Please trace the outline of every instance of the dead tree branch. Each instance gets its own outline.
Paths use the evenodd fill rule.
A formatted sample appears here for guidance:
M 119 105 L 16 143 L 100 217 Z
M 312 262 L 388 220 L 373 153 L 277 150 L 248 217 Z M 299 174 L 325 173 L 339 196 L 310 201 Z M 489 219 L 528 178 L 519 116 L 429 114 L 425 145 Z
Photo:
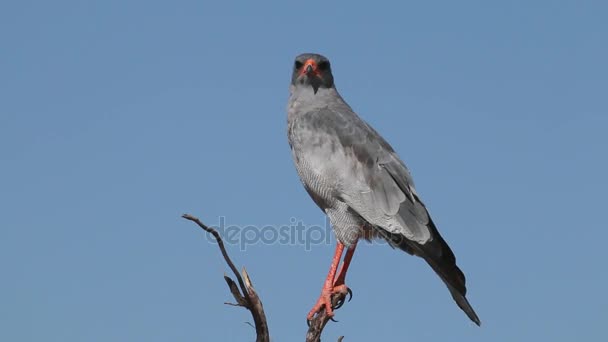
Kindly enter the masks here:
M 188 214 L 185 214 L 181 216 L 186 219 L 194 222 L 202 229 L 209 233 L 211 233 L 217 242 L 224 259 L 232 271 L 238 282 L 239 286 L 229 277 L 225 275 L 224 278 L 236 302 L 235 306 L 241 306 L 249 310 L 253 318 L 257 337 L 255 342 L 270 342 L 270 336 L 268 330 L 267 320 L 264 311 L 262 303 L 253 286 L 250 278 L 245 269 L 243 268 L 241 276 L 234 264 L 228 255 L 221 237 L 216 230 L 204 224 L 197 218 Z
M 223 257 L 236 278 L 238 283 L 228 276 L 224 274 L 224 278 L 236 303 L 225 303 L 225 304 L 244 307 L 250 312 L 253 318 L 257 337 L 255 342 L 270 342 L 267 321 L 261 300 L 254 288 L 248 274 L 244 267 L 241 275 L 227 253 L 225 246 L 221 237 L 217 230 L 208 226 L 201 222 L 198 218 L 185 213 L 182 217 L 197 224 L 200 228 L 209 233 L 212 234 L 217 243 Z M 327 316 L 326 312 L 322 309 L 309 323 L 309 328 L 306 337 L 306 342 L 319 342 L 323 330 L 327 323 L 331 318 Z M 347 296 L 347 292 L 334 294 L 332 297 L 332 306 L 337 309 L 342 306 Z M 338 340 L 338 342 L 342 341 L 343 335 Z

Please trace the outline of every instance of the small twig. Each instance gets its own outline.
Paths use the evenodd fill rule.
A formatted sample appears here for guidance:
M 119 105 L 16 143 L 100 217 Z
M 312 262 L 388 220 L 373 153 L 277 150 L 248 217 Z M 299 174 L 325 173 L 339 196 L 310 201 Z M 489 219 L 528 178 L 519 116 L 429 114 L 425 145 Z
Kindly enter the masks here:
M 231 292 L 237 303 L 233 305 L 236 306 L 241 306 L 247 308 L 248 304 L 247 300 L 242 296 L 235 282 L 229 277 L 225 275 L 224 274 L 224 278 Z
M 225 305 L 238 307 L 242 307 L 244 306 L 237 303 L 225 302 L 224 303 Z
M 229 277 L 225 275 L 224 278 L 231 292 L 237 303 L 232 305 L 244 307 L 249 310 L 253 318 L 256 330 L 257 342 L 270 342 L 267 322 L 262 303 L 253 286 L 249 276 L 243 267 L 243 278 L 239 273 L 236 267 L 228 255 L 221 237 L 219 233 L 214 229 L 204 224 L 197 218 L 185 213 L 182 217 L 196 223 L 200 228 L 213 235 L 217 242 L 224 259 L 237 279 L 240 289 L 236 285 L 234 281 Z

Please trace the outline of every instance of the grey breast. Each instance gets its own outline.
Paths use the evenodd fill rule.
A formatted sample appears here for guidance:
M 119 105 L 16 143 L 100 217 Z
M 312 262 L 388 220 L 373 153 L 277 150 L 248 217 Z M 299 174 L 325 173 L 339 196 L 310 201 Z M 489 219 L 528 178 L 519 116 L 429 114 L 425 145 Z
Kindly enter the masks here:
M 315 96 L 315 104 L 321 103 L 325 105 L 320 106 L 308 103 L 306 89 L 302 89 L 299 98 L 292 96 L 288 110 L 288 136 L 296 169 L 305 188 L 313 200 L 328 216 L 338 240 L 348 246 L 355 242 L 359 237 L 361 227 L 365 224 L 364 220 L 343 201 L 340 195 L 345 185 L 344 179 L 349 176 L 347 171 L 351 166 L 345 165 L 347 152 L 339 139 L 341 128 L 345 126 L 342 117 L 335 116 L 332 108 L 351 109 L 344 103 L 336 100 L 336 93 L 329 94 L 336 89 L 320 90 Z M 332 105 L 328 105 L 323 97 L 331 97 Z

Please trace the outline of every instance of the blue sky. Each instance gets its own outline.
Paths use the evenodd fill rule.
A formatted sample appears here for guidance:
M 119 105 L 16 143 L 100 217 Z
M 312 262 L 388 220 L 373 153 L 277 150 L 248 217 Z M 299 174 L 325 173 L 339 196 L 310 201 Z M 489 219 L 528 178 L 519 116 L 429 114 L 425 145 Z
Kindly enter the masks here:
M 452 301 L 443 284 L 421 260 L 383 246 L 362 245 L 357 251 L 347 281 L 356 296 L 324 331 L 328 342 L 344 334 L 347 341 L 389 340 L 518 341 L 604 341 L 608 315 L 607 228 L 605 219 L 608 134 L 608 5 L 601 1 L 431 1 L 380 3 L 327 2 L 83 1 L 13 1 L 0 4 L 0 271 L 0 341 L 244 341 L 254 339 L 248 312 L 222 304 L 231 299 L 221 276 L 228 271 L 217 250 L 194 225 L 179 218 L 186 211 L 213 225 L 222 218 L 232 226 L 279 227 L 299 220 L 308 226 L 324 227 L 325 218 L 300 186 L 286 142 L 286 100 L 293 57 L 302 52 L 319 52 L 331 58 L 337 86 L 352 107 L 386 137 L 412 170 L 419 192 L 467 276 L 470 300 L 484 324 L 477 329 Z M 274 341 L 304 340 L 306 314 L 318 296 L 333 250 L 333 244 L 262 242 L 229 249 L 236 263 L 247 267 L 263 300 Z

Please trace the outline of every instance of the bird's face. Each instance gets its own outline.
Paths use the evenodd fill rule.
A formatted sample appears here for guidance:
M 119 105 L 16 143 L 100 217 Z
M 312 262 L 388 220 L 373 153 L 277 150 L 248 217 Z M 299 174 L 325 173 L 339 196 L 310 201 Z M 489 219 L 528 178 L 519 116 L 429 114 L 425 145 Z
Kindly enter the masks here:
M 305 53 L 296 57 L 293 70 L 292 79 L 292 84 L 295 86 L 311 86 L 315 93 L 315 95 L 320 88 L 331 88 L 334 84 L 329 60 L 324 56 L 317 54 Z

